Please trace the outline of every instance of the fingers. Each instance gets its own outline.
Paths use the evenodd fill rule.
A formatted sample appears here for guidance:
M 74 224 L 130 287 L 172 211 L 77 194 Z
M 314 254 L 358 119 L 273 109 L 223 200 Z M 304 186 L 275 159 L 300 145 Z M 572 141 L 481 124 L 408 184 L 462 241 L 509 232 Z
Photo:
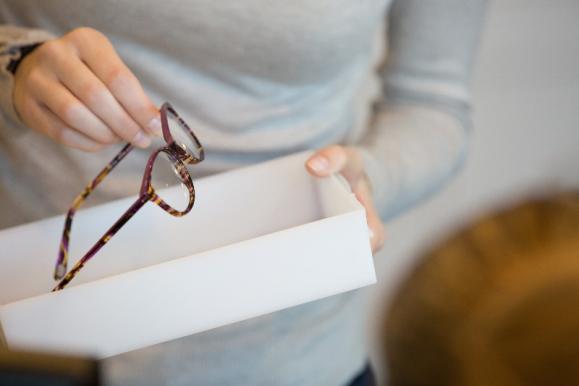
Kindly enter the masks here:
M 97 142 L 69 127 L 47 108 L 34 103 L 28 109 L 28 113 L 27 118 L 30 122 L 30 124 L 38 127 L 50 137 L 57 142 L 67 146 L 89 152 L 94 152 L 102 149 L 103 145 Z
M 150 133 L 159 133 L 161 129 L 158 110 L 146 95 L 139 82 L 118 56 L 111 44 L 104 35 L 90 28 L 80 28 L 72 31 L 61 38 L 46 42 L 22 60 L 14 76 L 13 100 L 15 108 L 22 121 L 32 128 L 36 129 L 61 143 L 75 143 L 76 148 L 95 148 L 94 143 L 88 144 L 82 141 L 87 140 L 105 146 L 121 140 L 129 141 L 136 146 L 144 148 L 151 144 Z M 54 123 L 66 128 L 54 129 Z M 61 130 L 65 139 L 61 139 Z M 35 118 L 29 118 L 32 113 Z
M 312 174 L 323 177 L 335 173 L 340 173 L 353 185 L 357 184 L 358 180 L 362 175 L 364 167 L 362 159 L 358 152 L 350 148 L 337 145 L 332 145 L 317 151 L 315 154 L 310 157 L 306 163 L 307 167 Z
M 34 95 L 38 101 L 44 105 L 69 127 L 74 129 L 82 133 L 94 141 L 104 145 L 112 144 L 118 141 L 118 137 L 84 104 L 82 103 L 61 84 L 56 80 L 44 76 L 39 78 L 35 83 Z
M 150 140 L 140 127 L 126 112 L 111 93 L 104 85 L 86 66 L 79 58 L 74 58 L 66 64 L 60 66 L 57 72 L 59 79 L 74 96 L 96 116 L 118 137 L 137 146 L 145 148 L 150 144 Z
M 319 150 L 306 161 L 306 167 L 314 176 L 324 177 L 336 173 L 342 174 L 348 181 L 353 192 L 358 200 L 365 209 L 368 226 L 371 234 L 370 241 L 373 253 L 383 248 L 385 237 L 385 228 L 374 204 L 369 183 L 365 174 L 363 161 L 361 156 L 355 148 L 334 145 Z
M 376 210 L 375 207 L 369 185 L 363 178 L 360 183 L 353 191 L 356 197 L 366 210 L 366 218 L 369 229 L 371 233 L 370 238 L 371 248 L 374 253 L 380 250 L 384 246 L 385 238 L 385 227 Z
M 71 38 L 74 42 L 80 58 L 110 92 L 119 104 L 139 127 L 151 134 L 161 135 L 161 128 L 158 110 L 145 93 L 138 80 L 123 62 L 110 42 L 104 35 L 97 31 L 87 28 L 80 28 Z

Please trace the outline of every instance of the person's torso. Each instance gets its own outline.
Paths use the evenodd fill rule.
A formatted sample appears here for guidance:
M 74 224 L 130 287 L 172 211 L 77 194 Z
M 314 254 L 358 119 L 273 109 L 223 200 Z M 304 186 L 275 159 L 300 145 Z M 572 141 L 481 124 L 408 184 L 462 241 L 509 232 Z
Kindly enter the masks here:
M 347 0 L 276 1 L 258 0 L 231 1 L 187 0 L 147 1 L 3 0 L 0 4 L 0 22 L 45 29 L 59 35 L 79 26 L 90 26 L 106 34 L 155 102 L 170 101 L 196 132 L 206 148 L 207 159 L 191 172 L 206 174 L 252 163 L 293 152 L 334 143 L 353 143 L 363 134 L 373 103 L 379 95 L 380 81 L 375 68 L 383 53 L 383 24 L 389 0 L 351 1 Z M 268 384 L 323 385 L 344 381 L 362 367 L 365 355 L 357 304 L 349 294 L 263 317 L 226 328 L 113 358 L 106 363 L 112 381 L 121 384 L 167 382 L 171 384 L 243 384 L 264 382 Z M 17 137 L 0 137 L 0 228 L 64 212 L 72 200 L 117 151 L 119 147 L 95 154 L 86 154 L 65 148 L 30 130 Z M 138 185 L 149 151 L 140 151 L 123 161 L 128 172 L 111 173 L 112 191 L 94 191 L 100 200 L 138 193 L 127 187 Z
M 136 75 L 156 104 L 168 99 L 195 131 L 207 150 L 207 160 L 197 168 L 198 175 L 208 174 L 327 144 L 356 142 L 365 130 L 373 102 L 379 96 L 380 83 L 375 68 L 383 53 L 383 27 L 388 0 L 374 0 L 362 2 L 319 0 L 288 2 L 274 2 L 263 0 L 247 0 L 240 2 L 219 2 L 206 0 L 130 1 L 105 0 L 96 2 L 65 0 L 8 0 L 0 3 L 0 22 L 34 28 L 46 29 L 58 35 L 77 27 L 88 26 L 101 31 L 111 40 L 122 58 Z M 113 155 L 117 148 L 97 154 L 84 154 L 66 149 L 31 131 L 18 138 L 0 138 L 1 157 L 22 156 L 18 149 L 41 148 L 43 157 L 4 160 L 4 178 L 12 174 L 15 186 L 0 188 L 0 196 L 9 196 L 41 174 L 43 196 L 27 192 L 37 210 L 33 214 L 31 206 L 15 205 L 23 212 L 26 221 L 65 210 L 68 203 Z M 140 177 L 148 152 L 141 152 L 139 160 L 134 161 L 135 179 Z M 123 183 L 119 180 L 118 188 L 105 198 L 123 195 Z M 54 197 L 47 196 L 56 188 L 74 190 Z M 46 176 L 54 173 L 57 164 L 62 180 L 49 180 Z M 61 158 L 50 166 L 46 160 Z M 0 226 L 16 223 L 13 218 Z M 51 209 L 42 211 L 41 204 Z

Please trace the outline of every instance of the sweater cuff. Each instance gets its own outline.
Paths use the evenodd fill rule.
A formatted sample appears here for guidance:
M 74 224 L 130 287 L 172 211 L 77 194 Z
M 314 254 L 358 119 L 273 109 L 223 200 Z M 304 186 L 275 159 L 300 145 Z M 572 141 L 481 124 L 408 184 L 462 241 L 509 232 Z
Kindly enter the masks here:
M 10 72 L 9 67 L 10 63 L 20 58 L 21 54 L 21 47 L 40 43 L 54 38 L 54 35 L 42 30 L 30 29 L 8 25 L 2 25 L 0 28 L 0 131 L 6 131 L 12 134 L 16 134 L 26 128 L 18 117 L 14 107 L 12 97 L 14 82 L 14 75 Z

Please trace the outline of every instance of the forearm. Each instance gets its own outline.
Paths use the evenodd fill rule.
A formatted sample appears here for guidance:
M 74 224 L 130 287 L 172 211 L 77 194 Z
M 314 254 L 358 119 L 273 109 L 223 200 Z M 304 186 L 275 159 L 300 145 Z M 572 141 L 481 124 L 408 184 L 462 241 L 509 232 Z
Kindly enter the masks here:
M 369 176 L 374 187 L 375 199 L 382 215 L 389 218 L 408 208 L 438 189 L 458 170 L 464 158 L 468 141 L 470 125 L 470 80 L 487 0 L 395 0 L 388 16 L 388 57 L 382 73 L 384 90 L 384 98 L 376 112 L 374 121 L 361 147 L 364 151 Z
M 411 207 L 437 190 L 458 170 L 464 158 L 468 142 L 468 132 L 457 118 L 434 108 L 415 105 L 394 105 L 383 110 L 378 113 L 372 130 L 361 146 L 364 156 L 365 167 L 370 180 L 376 205 L 383 218 L 388 219 Z

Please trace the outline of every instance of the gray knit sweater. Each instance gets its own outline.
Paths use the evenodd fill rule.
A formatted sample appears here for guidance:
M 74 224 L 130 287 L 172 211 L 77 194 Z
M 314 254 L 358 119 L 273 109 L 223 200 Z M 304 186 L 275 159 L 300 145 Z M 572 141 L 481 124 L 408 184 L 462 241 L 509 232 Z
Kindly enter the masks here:
M 486 0 L 331 0 L 285 1 L 247 0 L 235 2 L 200 0 L 133 1 L 3 0 L 0 4 L 0 228 L 64 212 L 75 195 L 119 149 L 115 148 L 91 155 L 65 148 L 18 123 L 11 100 L 13 78 L 5 66 L 19 54 L 17 47 L 58 36 L 75 27 L 90 26 L 106 34 L 155 102 L 169 100 L 194 128 L 207 150 L 207 158 L 195 172 L 205 175 L 303 150 L 336 143 L 360 146 L 378 206 L 385 219 L 401 213 L 441 186 L 461 164 L 468 137 L 469 107 L 468 83 Z M 108 383 L 123 385 L 338 385 L 346 383 L 363 365 L 366 355 L 362 329 L 364 296 L 362 292 L 353 292 L 105 360 Z M 148 151 L 137 151 L 126 163 L 124 172 L 111 175 L 109 183 L 98 192 L 98 201 L 137 193 L 130 187 L 140 180 Z

